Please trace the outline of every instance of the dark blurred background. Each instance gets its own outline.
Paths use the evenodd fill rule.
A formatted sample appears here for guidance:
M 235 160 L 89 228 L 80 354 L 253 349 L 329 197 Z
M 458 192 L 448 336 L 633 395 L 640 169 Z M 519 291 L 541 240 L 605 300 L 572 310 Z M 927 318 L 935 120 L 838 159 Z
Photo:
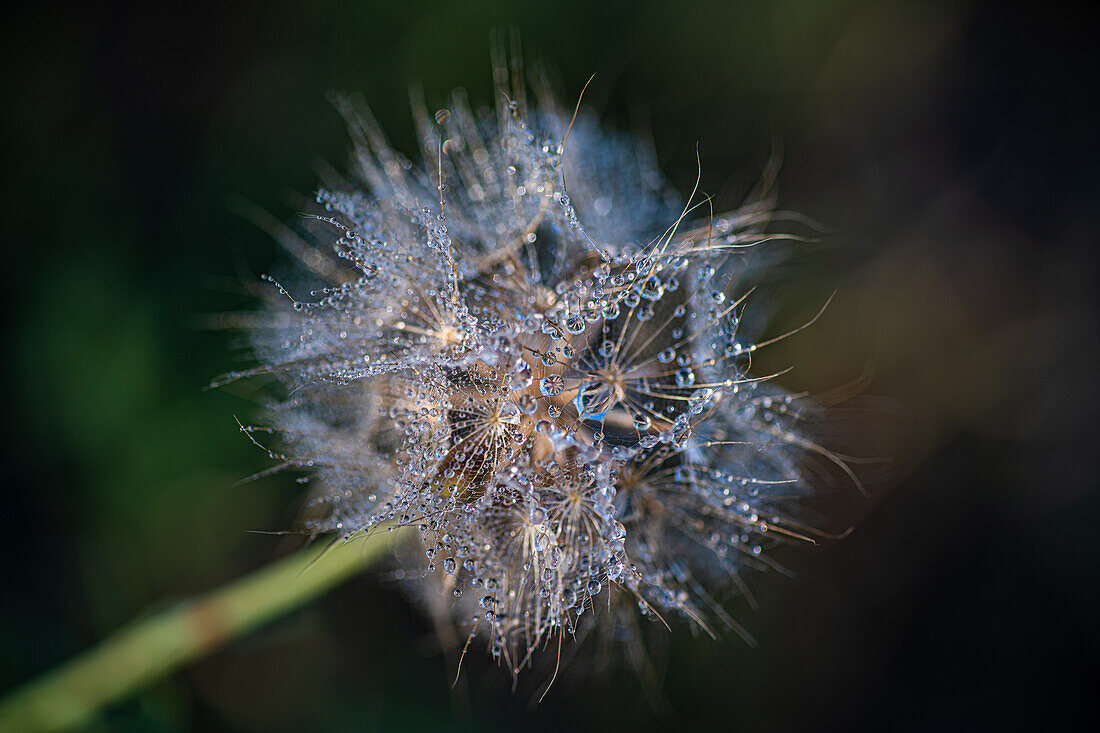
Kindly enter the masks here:
M 1100 614 L 1096 420 L 1097 312 L 1093 306 L 1098 221 L 1095 17 L 1055 4 L 826 0 L 606 4 L 568 0 L 515 7 L 504 1 L 262 4 L 198 2 L 186 6 L 23 3 L 3 10 L 4 440 L 3 571 L 0 577 L 0 692 L 66 659 L 137 615 L 239 576 L 292 549 L 290 541 L 245 532 L 289 527 L 302 491 L 289 477 L 233 485 L 269 463 L 236 429 L 256 408 L 238 393 L 203 391 L 210 379 L 244 359 L 236 334 L 211 328 L 209 316 L 249 306 L 245 287 L 280 258 L 270 237 L 237 212 L 245 200 L 287 221 L 316 184 L 319 161 L 343 168 L 349 146 L 342 121 L 325 99 L 330 89 L 361 91 L 399 149 L 415 152 L 407 89 L 419 83 L 436 106 L 458 85 L 479 103 L 491 102 L 490 33 L 518 30 L 528 64 L 542 62 L 569 103 L 594 71 L 586 103 L 614 128 L 650 128 L 664 171 L 685 194 L 695 177 L 694 145 L 702 146 L 703 188 L 732 206 L 749 190 L 778 138 L 784 151 L 779 201 L 828 225 L 824 242 L 800 249 L 784 268 L 775 328 L 803 321 L 834 288 L 839 295 L 822 320 L 772 354 L 775 363 L 797 365 L 783 384 L 824 394 L 874 367 L 873 380 L 848 411 L 855 448 L 894 457 L 868 500 L 842 496 L 820 505 L 832 530 L 858 522 L 848 539 L 780 553 L 797 578 L 757 578 L 762 609 L 736 611 L 760 645 L 692 638 L 682 627 L 669 639 L 659 718 L 629 671 L 559 685 L 537 709 L 530 705 L 543 679 L 523 681 L 515 695 L 484 653 L 473 654 L 455 693 L 428 625 L 389 583 L 367 575 L 106 712 L 95 730 L 527 729 L 964 730 L 1056 725 L 1091 709 Z

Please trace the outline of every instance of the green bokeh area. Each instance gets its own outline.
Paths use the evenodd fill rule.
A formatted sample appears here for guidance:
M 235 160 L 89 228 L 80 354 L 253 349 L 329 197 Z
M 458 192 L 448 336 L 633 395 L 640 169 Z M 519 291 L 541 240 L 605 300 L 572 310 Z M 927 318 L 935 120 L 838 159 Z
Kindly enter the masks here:
M 842 543 L 781 554 L 799 578 L 759 578 L 760 610 L 735 609 L 760 644 L 695 638 L 681 626 L 660 644 L 661 697 L 650 700 L 631 671 L 617 664 L 595 677 L 565 677 L 541 706 L 532 705 L 545 679 L 512 680 L 476 648 L 455 689 L 432 629 L 383 574 L 364 577 L 106 711 L 93 731 L 643 729 L 660 726 L 701 730 L 940 729 L 1026 720 L 1079 700 L 1074 664 L 1095 649 L 1097 542 L 1088 520 L 1096 516 L 1095 457 L 1082 443 L 1089 409 L 1053 410 L 1062 400 L 1093 401 L 1094 312 L 1086 305 L 1096 207 L 1095 129 L 1061 103 L 1079 93 L 1076 23 L 1052 9 L 1040 18 L 981 4 L 850 0 L 518 4 L 462 2 L 140 5 L 23 5 L 3 22 L 5 315 L 4 570 L 0 577 L 0 692 L 53 667 L 135 617 L 238 577 L 297 547 L 295 538 L 252 533 L 292 527 L 304 488 L 289 475 L 238 483 L 271 463 L 236 427 L 256 416 L 261 395 L 246 385 L 210 392 L 209 380 L 248 361 L 240 335 L 217 327 L 218 315 L 251 309 L 257 276 L 286 262 L 270 237 L 240 213 L 243 202 L 290 221 L 325 165 L 344 168 L 349 144 L 343 122 L 325 98 L 330 90 L 360 91 L 398 150 L 416 151 L 408 92 L 416 84 L 436 107 L 459 85 L 479 104 L 492 101 L 489 45 L 517 33 L 525 55 L 570 101 L 595 71 L 587 103 L 614 129 L 648 129 L 670 181 L 686 194 L 696 177 L 695 146 L 702 148 L 702 188 L 730 207 L 749 190 L 779 139 L 784 153 L 781 202 L 828 224 L 829 242 L 778 272 L 787 296 L 768 309 L 776 330 L 802 322 L 835 289 L 841 294 L 816 331 L 770 356 L 776 366 L 812 362 L 784 378 L 788 387 L 817 393 L 842 385 L 876 363 L 876 393 L 914 409 L 895 482 L 863 504 L 844 496 L 829 527 L 866 515 L 864 529 Z M 998 699 L 1062 701 L 1011 709 Z M 1040 683 L 1029 677 L 1039 668 L 1061 670 Z

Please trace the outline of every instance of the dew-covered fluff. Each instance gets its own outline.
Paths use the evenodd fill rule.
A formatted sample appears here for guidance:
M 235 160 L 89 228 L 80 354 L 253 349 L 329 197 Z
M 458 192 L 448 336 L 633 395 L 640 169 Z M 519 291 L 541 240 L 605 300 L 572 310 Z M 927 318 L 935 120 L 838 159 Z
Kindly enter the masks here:
M 277 279 L 252 339 L 260 366 L 226 378 L 273 374 L 286 388 L 267 418 L 282 438 L 283 465 L 306 469 L 313 484 L 305 531 L 346 538 L 407 526 L 419 540 L 418 594 L 433 597 L 470 639 L 483 638 L 490 653 L 515 673 L 530 664 L 535 653 L 572 635 L 581 619 L 618 629 L 627 615 L 718 632 L 734 626 L 722 604 L 745 588 L 745 574 L 769 567 L 768 547 L 804 533 L 797 506 L 808 491 L 803 458 L 819 448 L 799 430 L 802 403 L 751 370 L 753 353 L 764 346 L 740 325 L 752 303 L 750 275 L 771 221 L 770 200 L 760 196 L 732 213 L 716 214 L 700 194 L 682 200 L 658 173 L 652 148 L 630 135 L 604 132 L 589 115 L 575 117 L 545 100 L 537 110 L 505 100 L 495 108 L 475 111 L 460 91 L 433 116 L 415 103 L 422 151 L 416 164 L 393 150 L 364 106 L 344 97 L 337 101 L 355 140 L 351 171 L 318 192 L 313 245 L 297 241 L 297 272 Z

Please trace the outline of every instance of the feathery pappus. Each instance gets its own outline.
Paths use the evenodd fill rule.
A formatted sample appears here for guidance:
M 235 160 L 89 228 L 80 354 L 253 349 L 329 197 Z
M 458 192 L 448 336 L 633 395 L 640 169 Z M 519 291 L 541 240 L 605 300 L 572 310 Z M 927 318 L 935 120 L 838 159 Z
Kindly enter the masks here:
M 351 537 L 397 527 L 415 527 L 425 557 L 417 593 L 438 598 L 469 639 L 485 638 L 489 652 L 514 674 L 531 665 L 534 653 L 575 633 L 582 619 L 620 628 L 629 619 L 682 620 L 711 634 L 736 627 L 722 601 L 745 590 L 745 573 L 769 568 L 768 547 L 812 532 L 799 521 L 799 502 L 811 491 L 804 464 L 810 454 L 842 463 L 801 430 L 806 403 L 751 370 L 754 353 L 785 336 L 756 342 L 743 325 L 760 247 L 785 235 L 767 231 L 777 218 L 767 190 L 733 212 L 715 215 L 709 198 L 696 192 L 682 201 L 658 171 L 652 147 L 633 136 L 602 130 L 592 117 L 559 107 L 545 92 L 529 107 L 522 89 L 504 85 L 496 107 L 474 110 L 461 90 L 434 116 L 414 97 L 422 161 L 414 164 L 392 148 L 365 106 L 348 97 L 336 98 L 355 142 L 351 173 L 317 193 L 318 213 L 310 218 L 320 246 L 294 245 L 300 273 L 277 283 L 251 339 L 260 365 L 218 381 L 273 374 L 288 389 L 268 416 L 285 445 L 281 466 L 308 469 L 315 487 L 305 522 L 306 532 Z

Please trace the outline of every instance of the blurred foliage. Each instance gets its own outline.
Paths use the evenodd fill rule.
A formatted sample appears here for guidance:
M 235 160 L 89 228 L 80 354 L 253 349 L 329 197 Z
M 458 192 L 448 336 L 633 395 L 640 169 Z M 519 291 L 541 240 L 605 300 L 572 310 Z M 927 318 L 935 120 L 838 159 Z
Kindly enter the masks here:
M 528 708 L 542 680 L 524 679 L 513 696 L 507 677 L 476 652 L 455 692 L 429 626 L 383 578 L 368 577 L 108 712 L 99 730 L 228 730 L 647 727 L 654 723 L 759 729 L 984 727 L 1067 710 L 1083 688 L 1072 664 L 1096 649 L 1095 451 L 1088 441 L 1096 359 L 1094 289 L 1097 149 L 1090 112 L 1070 103 L 1083 94 L 1087 22 L 1050 5 L 1023 10 L 967 3 L 847 0 L 513 4 L 472 2 L 134 5 L 21 5 L 4 11 L 5 399 L 5 570 L 0 579 L 0 690 L 58 663 L 149 607 L 218 585 L 292 548 L 294 541 L 246 532 L 290 527 L 301 489 L 289 476 L 235 485 L 268 462 L 235 428 L 255 410 L 250 390 L 204 392 L 207 382 L 245 357 L 234 334 L 211 328 L 208 316 L 248 308 L 250 284 L 279 258 L 270 237 L 234 211 L 241 198 L 288 220 L 315 185 L 319 160 L 341 169 L 349 146 L 341 120 L 325 100 L 328 90 L 360 90 L 399 149 L 413 151 L 408 85 L 422 85 L 432 105 L 458 85 L 488 103 L 490 38 L 518 31 L 527 61 L 539 63 L 567 99 L 596 71 L 587 101 L 611 126 L 649 130 L 670 180 L 686 192 L 695 178 L 695 143 L 702 145 L 703 188 L 730 206 L 749 190 L 778 137 L 784 151 L 781 204 L 826 223 L 831 234 L 781 268 L 775 328 L 803 321 L 836 288 L 840 293 L 822 322 L 771 356 L 777 365 L 796 364 L 786 384 L 820 394 L 876 368 L 863 416 L 902 404 L 909 414 L 895 431 L 854 419 L 847 438 L 864 455 L 893 455 L 898 489 L 822 507 L 835 529 L 866 513 L 861 529 L 844 542 L 785 555 L 800 579 L 760 578 L 761 612 L 737 611 L 761 645 L 671 636 L 659 718 L 628 671 L 562 682 L 540 708 Z

